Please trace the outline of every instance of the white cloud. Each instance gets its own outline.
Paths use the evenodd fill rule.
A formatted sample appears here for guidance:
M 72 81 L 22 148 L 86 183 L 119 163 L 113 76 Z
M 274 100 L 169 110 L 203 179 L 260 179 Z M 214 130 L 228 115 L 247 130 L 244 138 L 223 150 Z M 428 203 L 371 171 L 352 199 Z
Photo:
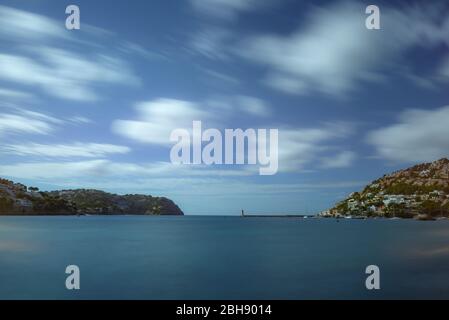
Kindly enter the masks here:
M 24 144 L 20 144 L 12 145 L 14 144 L 0 145 L 0 153 L 24 156 L 36 156 L 60 158 L 75 157 L 102 157 L 111 154 L 124 154 L 129 152 L 130 148 L 123 146 L 109 144 L 87 143 L 59 144 L 47 144 L 28 143 Z
M 19 42 L 23 44 L 28 43 L 37 43 L 41 44 L 44 42 L 69 41 L 80 44 L 93 46 L 98 48 L 100 40 L 106 37 L 112 37 L 114 34 L 108 31 L 88 24 L 83 21 L 82 28 L 75 33 L 66 31 L 64 20 L 54 19 L 35 13 L 5 6 L 0 5 L 0 36 L 4 41 Z M 61 18 L 65 19 L 66 15 Z
M 194 197 L 199 194 L 207 198 L 209 203 L 219 203 L 221 208 L 228 213 L 234 212 L 239 213 L 241 208 L 245 208 L 253 212 L 257 211 L 267 213 L 296 198 L 296 203 L 289 207 L 282 207 L 293 213 L 312 209 L 298 206 L 298 203 L 306 201 L 311 195 L 317 197 L 327 193 L 335 193 L 342 189 L 346 190 L 365 185 L 367 181 L 330 181 L 295 183 L 270 183 L 262 179 L 255 181 L 244 180 L 240 177 L 241 173 L 234 170 L 236 177 L 221 175 L 222 170 L 218 170 L 205 174 L 208 168 L 195 170 L 187 168 L 177 170 L 172 164 L 158 164 L 140 165 L 129 163 L 117 163 L 106 160 L 93 160 L 76 162 L 18 163 L 7 165 L 0 165 L 0 176 L 10 178 L 15 181 L 32 180 L 42 189 L 87 188 L 93 188 L 122 194 L 137 193 L 150 194 L 156 196 L 166 196 L 173 200 L 187 213 L 211 213 L 211 207 Z M 320 210 L 331 205 L 321 198 Z M 194 171 L 191 175 L 185 173 Z M 298 201 L 299 196 L 304 199 Z
M 333 124 L 326 124 L 320 127 L 303 129 L 291 129 L 283 128 L 279 129 L 279 172 L 299 172 L 305 170 L 308 166 L 313 167 L 317 164 L 322 163 L 327 161 L 329 156 L 324 155 L 336 149 L 337 153 L 333 157 L 335 165 L 338 161 L 341 166 L 344 161 L 348 164 L 351 159 L 341 159 L 342 154 L 348 157 L 349 151 L 342 152 L 336 143 L 338 140 L 347 138 L 353 133 L 353 129 L 351 125 L 346 123 L 337 123 Z
M 40 15 L 0 5 L 0 36 L 6 38 L 17 37 L 29 39 L 40 39 L 49 37 L 54 38 L 58 38 L 62 39 L 67 37 L 68 34 L 65 29 L 63 23 L 57 23 L 56 21 Z
M 227 84 L 234 85 L 239 85 L 240 81 L 236 78 L 227 74 L 210 69 L 205 68 L 201 68 L 202 71 L 209 76 L 211 76 L 207 78 L 208 85 L 209 84 L 212 76 L 212 79 L 221 81 L 223 84 L 223 82 Z
M 167 56 L 161 53 L 151 51 L 140 45 L 127 41 L 125 41 L 120 44 L 118 49 L 128 55 L 134 55 L 139 56 L 150 61 L 165 60 L 169 59 Z
M 226 49 L 226 43 L 230 41 L 233 37 L 232 33 L 226 29 L 214 27 L 210 27 L 194 34 L 190 44 L 191 48 L 196 52 L 210 59 L 219 60 L 224 60 L 228 58 L 228 53 Z
M 54 125 L 62 123 L 62 121 L 53 117 L 40 113 L 32 111 L 26 110 L 16 110 L 16 113 L 0 113 L 0 136 L 11 134 L 23 133 L 30 134 L 47 134 L 54 130 Z
M 344 151 L 339 153 L 332 157 L 325 157 L 321 159 L 321 167 L 324 168 L 328 169 L 335 168 L 345 168 L 350 166 L 354 161 L 356 157 L 356 156 L 355 152 L 349 151 Z
M 0 54 L 0 79 L 17 83 L 36 86 L 53 96 L 72 100 L 89 101 L 96 100 L 98 96 L 91 87 L 95 84 L 107 83 L 112 84 L 137 84 L 138 80 L 124 62 L 114 58 L 102 55 L 87 58 L 64 50 L 45 47 L 40 47 L 34 50 L 44 62 L 40 63 L 35 59 L 18 55 Z
M 302 94 L 306 93 L 308 89 L 308 85 L 302 80 L 294 76 L 283 74 L 275 74 L 275 73 L 267 76 L 263 81 L 263 83 L 273 88 L 286 93 L 293 94 Z
M 153 101 L 140 103 L 135 107 L 138 112 L 138 120 L 115 120 L 112 125 L 112 130 L 116 133 L 139 142 L 166 145 L 171 144 L 170 139 L 170 134 L 174 129 L 183 128 L 187 129 L 192 127 L 192 121 L 197 120 L 205 121 L 213 118 L 213 115 L 203 110 L 197 105 L 191 102 L 171 99 L 158 99 Z
M 165 145 L 171 144 L 169 138 L 172 131 L 179 128 L 188 129 L 192 127 L 192 121 L 198 120 L 209 127 L 220 128 L 225 128 L 227 120 L 236 114 L 244 113 L 254 116 L 265 117 L 270 114 L 270 107 L 262 100 L 254 97 L 242 96 L 223 97 L 212 99 L 202 103 L 196 103 L 187 101 L 163 98 L 137 104 L 136 108 L 138 115 L 137 120 L 115 120 L 112 125 L 112 129 L 115 133 L 140 142 L 147 143 Z
M 45 134 L 51 131 L 51 126 L 44 122 L 40 120 L 34 119 L 29 119 L 22 116 L 6 114 L 0 114 L 0 132 L 3 136 L 4 133 L 19 132 Z
M 167 162 L 159 162 L 140 164 L 125 162 L 116 162 L 105 159 L 93 159 L 95 160 L 52 162 L 31 162 L 0 165 L 0 176 L 8 176 L 23 179 L 37 179 L 45 181 L 49 183 L 63 183 L 65 179 L 77 177 L 82 180 L 92 182 L 90 178 L 93 176 L 95 180 L 99 178 L 106 179 L 109 183 L 114 184 L 112 180 L 116 178 L 127 180 L 158 178 L 167 177 L 183 179 L 179 177 L 188 178 L 196 177 L 199 179 L 211 176 L 218 178 L 221 177 L 244 176 L 251 175 L 252 171 L 244 170 L 225 169 L 219 170 L 203 165 L 177 165 Z
M 116 44 L 116 39 L 107 31 L 86 24 L 76 33 L 67 31 L 63 22 L 52 19 L 45 16 L 21 10 L 0 6 L 0 41 L 7 44 L 0 52 L 0 80 L 21 85 L 33 86 L 52 96 L 64 99 L 80 101 L 94 101 L 100 98 L 98 88 L 105 85 L 138 85 L 140 81 L 131 68 L 123 59 L 109 54 L 111 50 L 119 48 L 121 43 Z M 140 51 L 133 50 L 133 56 L 146 51 L 140 47 Z M 61 46 L 71 47 L 71 50 L 62 50 Z M 104 39 L 106 38 L 110 40 L 106 46 Z M 127 57 L 132 56 L 128 52 Z
M 236 96 L 237 104 L 240 106 L 241 110 L 249 114 L 262 117 L 269 116 L 271 112 L 270 107 L 262 100 L 258 98 L 247 96 Z
M 44 113 L 33 111 L 25 109 L 15 109 L 18 113 L 30 118 L 31 119 L 38 119 L 46 122 L 50 124 L 62 124 L 64 121 Z
M 365 23 L 364 5 L 356 2 L 341 2 L 325 7 L 314 9 L 305 22 L 305 26 L 289 35 L 264 35 L 252 37 L 242 42 L 236 52 L 251 61 L 272 67 L 264 82 L 275 88 L 285 92 L 301 94 L 311 92 L 319 92 L 335 95 L 345 94 L 355 89 L 360 83 L 368 81 L 380 81 L 384 70 L 394 69 L 394 62 L 413 46 L 433 46 L 446 42 L 449 37 L 449 28 L 442 27 L 435 18 L 441 16 L 441 12 L 415 7 L 400 11 L 386 7 L 382 8 L 381 25 L 382 30 L 378 31 L 366 30 Z
M 138 120 L 117 120 L 113 122 L 112 129 L 115 133 L 139 142 L 169 146 L 173 144 L 169 139 L 172 130 L 180 128 L 189 130 L 192 126 L 192 121 L 200 119 L 203 123 L 203 131 L 206 127 L 222 129 L 234 127 L 227 125 L 233 116 L 245 113 L 251 116 L 255 115 L 264 119 L 271 111 L 268 105 L 262 100 L 247 96 L 233 96 L 235 97 L 216 98 L 200 104 L 184 101 L 168 99 L 159 99 L 152 101 L 138 104 L 136 108 L 138 112 Z M 268 124 L 261 127 L 279 129 L 279 171 L 284 172 L 297 172 L 305 170 L 306 166 L 319 163 L 326 154 L 335 149 L 337 154 L 333 156 L 334 166 L 342 167 L 349 165 L 353 158 L 353 153 L 341 151 L 335 143 L 339 139 L 345 139 L 353 133 L 353 125 L 346 123 L 337 122 L 333 124 L 327 123 L 317 127 L 307 128 L 280 128 Z
M 0 165 L 0 175 L 24 179 L 40 179 L 46 181 L 61 181 L 68 178 L 79 177 L 100 176 L 109 170 L 109 169 L 104 166 L 109 162 L 106 160 L 90 160 L 92 161 L 69 162 L 42 162 L 20 163 L 5 165 Z
M 265 117 L 269 117 L 272 113 L 272 107 L 265 101 L 259 98 L 251 96 L 243 95 L 216 95 L 202 103 L 203 106 L 212 112 L 220 112 L 222 116 L 222 120 L 229 118 L 233 116 L 238 115 L 243 113 L 250 116 Z
M 231 196 L 235 199 L 236 195 L 250 194 L 255 195 L 269 195 L 291 193 L 296 193 L 309 190 L 326 189 L 337 189 L 365 184 L 367 182 L 353 181 L 321 182 L 317 183 L 266 183 L 242 181 L 241 176 L 249 175 L 249 171 L 235 170 L 217 170 L 206 167 L 200 168 L 193 166 L 181 166 L 163 162 L 159 163 L 141 164 L 115 162 L 103 159 L 85 161 L 53 162 L 36 162 L 18 163 L 6 165 L 0 165 L 0 176 L 11 177 L 15 179 L 33 179 L 48 184 L 55 185 L 59 187 L 92 188 L 97 188 L 105 190 L 126 190 L 126 192 L 160 193 L 164 194 L 191 195 Z
M 390 126 L 370 132 L 368 136 L 368 142 L 375 146 L 379 155 L 389 160 L 408 163 L 430 161 L 449 156 L 449 105 L 435 110 L 424 110 L 414 109 L 403 112 L 400 116 L 398 122 Z
M 74 116 L 67 119 L 67 120 L 73 123 L 78 124 L 88 124 L 94 122 L 90 119 L 82 116 Z

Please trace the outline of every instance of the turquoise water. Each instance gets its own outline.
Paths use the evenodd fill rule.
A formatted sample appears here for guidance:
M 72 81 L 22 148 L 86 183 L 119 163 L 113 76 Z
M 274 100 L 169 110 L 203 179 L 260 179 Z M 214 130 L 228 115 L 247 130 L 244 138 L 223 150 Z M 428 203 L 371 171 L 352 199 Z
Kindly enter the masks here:
M 0 217 L 0 299 L 286 299 L 301 299 L 314 298 L 337 299 L 358 298 L 367 299 L 390 298 L 449 298 L 449 221 L 422 222 L 407 220 L 347 220 L 319 219 L 215 217 L 86 216 L 82 217 Z M 72 264 L 79 265 L 81 272 L 81 290 L 71 292 L 65 288 L 65 267 Z M 381 290 L 369 291 L 365 288 L 365 267 L 372 264 L 379 265 Z

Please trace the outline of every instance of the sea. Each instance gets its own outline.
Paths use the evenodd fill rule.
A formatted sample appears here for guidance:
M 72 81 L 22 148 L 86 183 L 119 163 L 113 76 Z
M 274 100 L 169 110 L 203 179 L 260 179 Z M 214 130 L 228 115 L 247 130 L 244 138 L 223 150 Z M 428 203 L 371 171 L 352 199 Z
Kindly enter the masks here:
M 449 299 L 449 220 L 427 221 L 377 219 L 358 220 L 342 219 L 240 217 L 234 216 L 137 216 L 114 216 L 0 217 L 0 299 L 182 299 L 439 299 Z M 73 264 L 79 268 L 80 290 L 68 290 L 66 286 L 66 267 Z M 379 268 L 378 279 L 379 289 L 366 289 L 367 267 L 373 265 Z

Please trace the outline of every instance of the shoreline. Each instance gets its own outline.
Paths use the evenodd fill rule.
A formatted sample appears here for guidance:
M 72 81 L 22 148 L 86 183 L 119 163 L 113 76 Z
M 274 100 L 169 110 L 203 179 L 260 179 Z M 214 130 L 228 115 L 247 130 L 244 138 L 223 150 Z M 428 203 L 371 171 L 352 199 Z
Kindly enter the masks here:
M 313 215 L 287 214 L 277 215 L 273 214 L 265 215 L 261 214 L 229 215 L 197 215 L 193 214 L 189 215 L 167 214 L 126 214 L 122 213 L 114 214 L 104 214 L 91 213 L 87 214 L 0 214 L 0 218 L 3 217 L 80 217 L 78 218 L 91 216 L 96 217 L 101 217 L 108 216 L 112 217 L 123 216 L 131 216 L 162 217 L 224 217 L 247 218 L 264 218 L 301 219 L 324 219 L 340 221 L 341 220 L 403 220 L 426 221 L 432 221 L 449 220 L 449 217 L 440 216 L 442 217 L 411 217 L 407 218 L 401 217 L 360 216 L 327 216 Z
M 54 217 L 73 217 L 94 216 L 160 216 L 158 217 L 162 216 L 166 217 L 168 216 L 177 217 L 184 216 L 186 215 L 172 214 L 158 214 L 160 215 L 152 214 L 126 214 L 122 213 L 114 214 L 92 214 L 88 213 L 90 214 L 0 214 L 0 217 Z

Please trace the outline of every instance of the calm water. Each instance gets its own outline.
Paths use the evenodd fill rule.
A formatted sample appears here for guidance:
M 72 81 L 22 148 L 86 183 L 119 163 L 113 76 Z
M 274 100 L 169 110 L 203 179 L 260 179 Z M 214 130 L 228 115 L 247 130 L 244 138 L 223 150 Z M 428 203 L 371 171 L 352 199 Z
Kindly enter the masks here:
M 308 219 L 216 217 L 163 217 L 121 216 L 105 217 L 92 216 L 84 217 L 0 217 L 0 298 L 67 299 L 227 299 L 382 298 L 449 298 L 449 221 L 423 222 L 400 220 L 346 220 Z M 377 264 L 381 270 L 381 291 L 369 291 L 365 289 L 365 266 Z M 65 267 L 72 263 L 81 268 L 81 291 L 65 290 Z

